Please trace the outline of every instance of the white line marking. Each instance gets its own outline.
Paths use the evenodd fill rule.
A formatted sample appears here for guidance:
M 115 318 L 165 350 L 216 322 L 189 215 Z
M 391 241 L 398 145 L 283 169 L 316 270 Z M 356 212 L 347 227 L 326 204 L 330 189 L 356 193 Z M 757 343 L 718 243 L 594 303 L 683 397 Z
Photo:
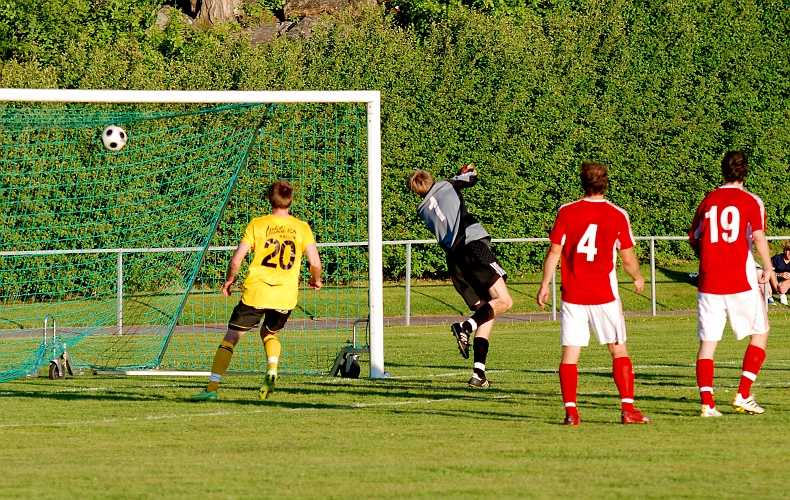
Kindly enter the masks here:
M 450 373 L 431 374 L 421 375 L 410 375 L 394 376 L 388 377 L 391 379 L 410 379 L 438 377 L 447 377 L 466 376 L 470 376 L 472 372 L 452 372 Z M 507 373 L 512 372 L 512 370 L 487 370 L 486 373 Z

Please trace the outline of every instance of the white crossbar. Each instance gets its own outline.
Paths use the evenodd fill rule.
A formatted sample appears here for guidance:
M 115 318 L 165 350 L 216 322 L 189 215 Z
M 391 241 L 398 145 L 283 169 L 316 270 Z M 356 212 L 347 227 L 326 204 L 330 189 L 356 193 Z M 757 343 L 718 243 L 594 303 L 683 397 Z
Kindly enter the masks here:
M 1 88 L 0 93 L 0 101 L 41 102 L 83 102 L 106 103 L 205 103 L 209 104 L 226 103 L 342 103 L 346 102 L 365 103 L 380 102 L 380 91 L 202 91 L 168 90 L 110 90 L 88 89 L 27 89 Z

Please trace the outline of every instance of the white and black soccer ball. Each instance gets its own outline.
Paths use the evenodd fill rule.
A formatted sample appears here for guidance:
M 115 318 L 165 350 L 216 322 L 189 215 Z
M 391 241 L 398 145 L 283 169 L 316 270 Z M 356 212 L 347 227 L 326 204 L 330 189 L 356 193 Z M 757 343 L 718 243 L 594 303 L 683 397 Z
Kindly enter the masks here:
M 124 129 L 116 125 L 110 125 L 105 128 L 102 133 L 102 142 L 105 148 L 114 152 L 120 151 L 127 143 L 128 137 Z

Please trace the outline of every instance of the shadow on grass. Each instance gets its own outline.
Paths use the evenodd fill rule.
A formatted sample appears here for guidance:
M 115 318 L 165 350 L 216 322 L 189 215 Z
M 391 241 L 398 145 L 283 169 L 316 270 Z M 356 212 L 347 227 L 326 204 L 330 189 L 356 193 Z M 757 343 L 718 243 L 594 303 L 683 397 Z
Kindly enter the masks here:
M 436 303 L 440 304 L 446 307 L 450 310 L 456 313 L 461 315 L 466 314 L 466 311 L 459 308 L 455 305 L 445 300 L 442 300 L 434 296 L 428 294 L 419 290 L 424 287 L 411 287 L 411 295 L 418 295 Z
M 471 374 L 471 359 L 461 361 L 457 364 L 448 365 L 422 364 L 418 367 L 422 370 L 428 369 L 441 370 L 468 370 Z M 404 363 L 402 364 L 391 362 L 387 362 L 387 369 L 391 370 L 394 368 L 403 368 L 407 369 L 414 368 L 413 364 Z
M 111 401 L 134 401 L 138 402 L 153 401 L 166 401 L 172 398 L 161 394 L 150 394 L 134 393 L 126 391 L 109 391 L 102 393 L 97 391 L 92 393 L 80 393 L 77 388 L 75 391 L 41 392 L 6 390 L 2 391 L 3 394 L 0 399 L 7 398 L 46 399 L 56 401 L 102 400 Z
M 510 294 L 514 299 L 519 298 L 533 300 L 537 299 L 537 293 L 540 286 L 540 282 L 516 282 L 510 281 L 507 283 Z M 524 289 L 529 289 L 532 293 L 525 292 Z
M 689 276 L 689 272 L 674 270 L 662 267 L 656 267 L 657 283 L 672 283 L 676 284 L 685 283 L 696 289 L 696 279 L 694 279 Z M 659 280 L 658 275 L 659 273 L 664 275 L 669 280 Z

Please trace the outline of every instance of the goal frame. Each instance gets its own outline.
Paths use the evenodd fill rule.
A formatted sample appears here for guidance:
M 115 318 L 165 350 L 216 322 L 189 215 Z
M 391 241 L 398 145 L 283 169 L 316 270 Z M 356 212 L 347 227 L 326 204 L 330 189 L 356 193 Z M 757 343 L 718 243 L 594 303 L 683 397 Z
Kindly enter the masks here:
M 175 90 L 110 90 L 88 89 L 28 89 L 0 88 L 0 102 L 63 102 L 86 103 L 234 104 L 253 103 L 361 103 L 366 105 L 367 118 L 368 200 L 368 242 L 359 242 L 368 246 L 369 262 L 369 306 L 370 378 L 384 378 L 383 311 L 383 264 L 381 170 L 381 99 L 379 91 L 364 90 L 332 91 L 197 91 Z

